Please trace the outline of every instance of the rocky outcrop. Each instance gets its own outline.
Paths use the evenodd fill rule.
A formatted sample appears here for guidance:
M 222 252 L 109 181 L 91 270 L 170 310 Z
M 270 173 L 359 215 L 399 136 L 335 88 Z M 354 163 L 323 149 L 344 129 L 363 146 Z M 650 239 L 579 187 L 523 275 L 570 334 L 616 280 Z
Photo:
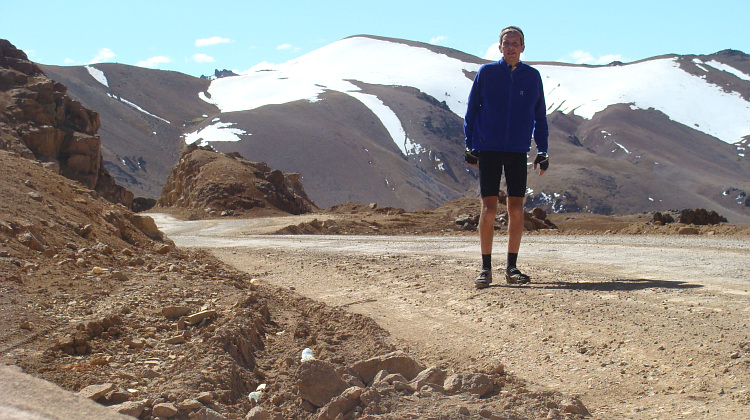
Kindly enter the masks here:
M 674 215 L 668 213 L 654 212 L 651 222 L 654 224 L 661 225 L 672 223 L 676 221 L 679 223 L 691 225 L 713 225 L 723 223 L 727 223 L 727 219 L 713 210 L 709 211 L 700 207 L 699 209 L 684 209 L 678 212 Z
M 292 214 L 300 214 L 309 212 L 316 208 L 304 191 L 299 174 L 282 172 L 268 167 L 265 163 L 251 162 L 237 153 L 224 154 L 218 153 L 209 148 L 191 145 L 183 154 L 171 172 L 156 204 L 166 207 L 177 207 L 206 210 L 211 214 L 229 215 L 238 211 L 254 209 L 273 209 Z
M 0 148 L 13 151 L 27 158 L 37 159 L 46 163 L 48 167 L 71 179 L 78 181 L 85 186 L 96 191 L 109 201 L 131 207 L 134 194 L 115 183 L 114 179 L 102 164 L 101 141 L 97 134 L 100 124 L 99 115 L 66 95 L 67 87 L 48 78 L 37 65 L 29 61 L 25 53 L 6 40 L 0 39 Z

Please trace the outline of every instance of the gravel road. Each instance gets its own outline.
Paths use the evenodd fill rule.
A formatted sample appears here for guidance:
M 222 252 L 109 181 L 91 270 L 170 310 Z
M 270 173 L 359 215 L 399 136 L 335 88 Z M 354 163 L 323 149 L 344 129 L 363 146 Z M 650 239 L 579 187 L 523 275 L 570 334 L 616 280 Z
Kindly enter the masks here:
M 222 260 L 268 283 L 293 289 L 305 296 L 372 317 L 411 351 L 442 366 L 469 366 L 491 359 L 505 363 L 508 371 L 529 381 L 529 391 L 551 389 L 580 396 L 596 419 L 644 418 L 725 419 L 750 418 L 750 271 L 750 245 L 747 240 L 721 236 L 528 234 L 524 238 L 518 265 L 533 277 L 531 285 L 518 287 L 496 282 L 489 288 L 478 292 L 472 287 L 479 263 L 477 236 L 288 236 L 264 234 L 290 224 L 299 223 L 304 217 L 236 220 L 179 221 L 163 214 L 152 214 L 160 229 L 179 246 L 209 249 Z M 504 249 L 504 236 L 496 237 L 496 248 Z

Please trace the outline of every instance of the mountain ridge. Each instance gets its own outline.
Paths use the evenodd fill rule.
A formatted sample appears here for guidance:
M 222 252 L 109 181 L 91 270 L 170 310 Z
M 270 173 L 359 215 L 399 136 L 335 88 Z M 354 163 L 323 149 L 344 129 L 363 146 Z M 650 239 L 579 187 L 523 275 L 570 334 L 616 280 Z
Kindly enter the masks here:
M 349 37 L 280 65 L 266 65 L 240 75 L 197 83 L 189 76 L 112 64 L 98 64 L 90 66 L 123 79 L 118 96 L 138 105 L 142 110 L 114 102 L 93 77 L 70 89 L 71 94 L 86 105 L 97 97 L 109 104 L 96 110 L 102 115 L 102 137 L 107 167 L 120 182 L 141 195 L 157 196 L 170 167 L 176 162 L 188 139 L 208 144 L 223 153 L 235 152 L 286 172 L 300 172 L 308 195 L 321 207 L 352 201 L 406 208 L 435 207 L 453 199 L 476 194 L 476 173 L 462 162 L 462 112 L 474 72 L 485 60 L 462 52 L 418 42 L 369 35 Z M 743 112 L 750 109 L 750 81 L 742 79 L 750 70 L 747 54 L 725 50 L 709 55 L 665 55 L 632 63 L 597 66 L 533 63 L 543 74 L 550 111 L 552 168 L 543 178 L 530 176 L 528 203 L 543 203 L 548 211 L 564 208 L 595 212 L 623 213 L 699 207 L 709 208 L 738 221 L 750 221 L 750 203 L 727 198 L 725 191 L 750 192 L 750 168 L 744 154 L 750 132 L 750 122 Z M 109 118 L 139 121 L 141 134 L 121 139 L 115 123 L 109 130 Z M 173 78 L 180 79 L 185 87 L 156 85 L 152 81 Z M 122 164 L 123 155 L 135 162 L 141 157 L 147 170 Z M 41 66 L 45 70 L 64 77 L 71 69 Z M 704 151 L 694 155 L 678 149 L 685 143 Z M 630 96 L 608 90 L 619 80 Z M 595 72 L 614 74 L 624 77 L 598 76 L 600 85 L 593 86 Z M 679 79 L 691 85 L 670 87 L 670 79 Z M 739 121 L 729 125 L 719 120 L 724 115 Z M 98 83 L 101 88 L 95 93 L 84 88 Z M 579 75 L 563 77 L 569 71 Z

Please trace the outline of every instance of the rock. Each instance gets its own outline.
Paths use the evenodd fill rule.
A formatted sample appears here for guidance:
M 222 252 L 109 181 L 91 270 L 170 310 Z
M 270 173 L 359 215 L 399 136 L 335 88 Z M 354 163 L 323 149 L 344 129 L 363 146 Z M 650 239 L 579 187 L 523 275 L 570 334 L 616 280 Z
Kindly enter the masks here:
M 443 386 L 446 376 L 446 372 L 438 367 L 434 366 L 424 370 L 417 375 L 410 383 L 417 389 L 421 389 L 423 385 L 427 383 L 432 384 Z
M 146 401 L 127 401 L 122 403 L 111 406 L 109 408 L 114 410 L 119 413 L 137 418 L 141 415 L 146 407 Z
M 161 417 L 165 417 L 169 418 L 174 416 L 178 413 L 178 409 L 174 404 L 165 402 L 154 405 L 152 411 L 152 415 Z
M 123 281 L 127 281 L 128 279 L 127 275 L 126 275 L 122 272 L 118 270 L 115 270 L 111 272 L 110 277 L 114 280 Z
M 142 339 L 136 338 L 126 338 L 124 342 L 129 347 L 138 349 L 143 348 L 147 345 L 146 344 Z
M 531 212 L 532 216 L 537 219 L 541 220 L 545 220 L 547 218 L 547 214 L 546 211 L 538 207 L 535 207 Z
M 580 400 L 574 398 L 572 399 L 566 399 L 562 401 L 559 405 L 559 407 L 563 412 L 572 414 L 588 416 L 589 414 L 588 410 Z
M 381 370 L 385 370 L 391 373 L 398 373 L 402 375 L 409 381 L 415 378 L 424 368 L 416 359 L 402 352 L 398 351 L 381 356 L 378 356 L 367 360 L 358 362 L 353 365 L 352 369 L 358 373 L 365 384 L 371 384 L 376 374 Z
M 196 412 L 191 418 L 193 420 L 229 420 L 219 413 L 207 407 L 203 407 L 200 411 Z
M 202 311 L 195 314 L 190 315 L 185 318 L 185 322 L 189 325 L 194 325 L 202 321 L 203 319 L 215 317 L 218 313 L 214 310 L 205 310 L 207 311 Z
M 139 229 L 143 233 L 147 236 L 153 239 L 162 239 L 162 234 L 159 230 L 153 218 L 149 216 L 144 216 L 136 214 L 132 214 L 131 221 L 135 227 Z
M 177 408 L 181 410 L 195 410 L 199 409 L 203 407 L 202 403 L 196 400 L 192 399 L 187 399 L 175 405 Z
M 26 194 L 32 199 L 39 202 L 43 201 L 44 197 L 43 195 L 37 192 L 35 192 L 33 191 Z
M 106 398 L 110 404 L 120 404 L 129 401 L 133 396 L 132 392 L 124 391 L 114 391 Z M 102 363 L 105 364 L 107 363 Z
M 182 344 L 186 342 L 186 338 L 182 335 L 178 335 L 167 339 L 164 341 L 168 344 L 172 344 L 174 345 L 178 344 Z
M 156 250 L 156 252 L 161 255 L 163 255 L 167 254 L 172 251 L 172 246 L 171 246 L 167 244 L 161 244 Z
M 35 235 L 30 232 L 26 231 L 21 233 L 17 236 L 17 240 L 24 245 L 33 250 L 38 251 L 44 251 L 45 247 L 41 242 Z
M 205 405 L 211 403 L 213 399 L 212 394 L 209 392 L 205 391 L 198 394 L 196 398 L 198 401 Z
M 269 420 L 269 412 L 264 408 L 260 406 L 256 406 L 248 412 L 246 416 L 245 415 L 245 420 Z
M 318 407 L 323 407 L 333 398 L 341 394 L 349 386 L 340 377 L 332 364 L 326 361 L 316 359 L 312 359 L 301 364 L 296 373 L 297 383 L 300 397 Z
M 490 377 L 484 374 L 476 373 L 469 374 L 462 374 L 452 375 L 447 378 L 444 383 L 444 390 L 449 393 L 469 393 L 477 395 L 481 398 L 490 392 L 494 389 L 493 383 Z
M 112 383 L 106 383 L 104 384 L 90 385 L 84 388 L 78 392 L 78 395 L 95 401 L 104 396 L 110 392 L 116 389 L 115 385 Z
M 344 391 L 341 395 L 334 397 L 320 412 L 317 419 L 320 420 L 334 420 L 340 416 L 344 416 L 349 412 L 359 405 L 360 397 L 362 395 L 363 389 L 358 387 L 350 387 Z
M 192 309 L 188 307 L 182 306 L 172 306 L 163 308 L 161 312 L 166 318 L 175 319 L 179 318 L 186 315 L 192 311 Z

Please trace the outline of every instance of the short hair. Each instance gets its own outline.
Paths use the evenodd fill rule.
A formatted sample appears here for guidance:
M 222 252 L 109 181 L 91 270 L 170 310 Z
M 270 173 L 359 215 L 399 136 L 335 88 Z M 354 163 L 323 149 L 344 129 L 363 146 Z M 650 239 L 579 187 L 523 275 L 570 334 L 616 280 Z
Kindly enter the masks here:
M 525 44 L 524 39 L 524 35 L 522 31 L 519 27 L 515 26 L 508 26 L 502 30 L 500 34 L 499 41 L 501 43 L 504 36 L 509 33 L 514 32 L 518 33 L 521 37 L 521 41 L 522 45 Z

